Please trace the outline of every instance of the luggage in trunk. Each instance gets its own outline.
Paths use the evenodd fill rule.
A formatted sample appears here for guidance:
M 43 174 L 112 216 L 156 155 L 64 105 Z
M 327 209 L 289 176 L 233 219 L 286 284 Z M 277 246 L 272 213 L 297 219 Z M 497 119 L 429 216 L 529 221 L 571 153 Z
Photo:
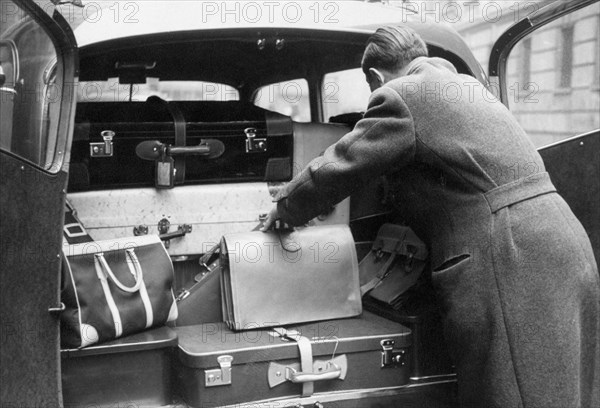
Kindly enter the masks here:
M 62 383 L 64 405 L 69 408 L 84 407 L 89 408 L 140 407 L 161 406 L 170 404 L 173 398 L 171 381 L 172 355 L 177 343 L 176 333 L 168 327 L 157 328 L 81 349 L 61 349 Z
M 365 311 L 359 318 L 326 321 L 281 329 L 232 332 L 222 322 L 175 328 L 179 338 L 179 349 L 175 364 L 175 382 L 178 387 L 178 393 L 191 407 L 224 406 L 278 398 L 308 397 L 312 395 L 350 390 L 400 386 L 409 382 L 411 333 L 406 327 Z
M 182 101 L 168 103 L 156 98 L 145 102 L 99 102 L 77 103 L 68 192 L 129 187 L 155 187 L 156 165 L 154 161 L 142 160 L 135 152 L 141 142 L 155 140 L 177 147 L 200 145 L 204 140 L 218 140 L 225 148 L 222 155 L 214 159 L 199 155 L 179 155 L 174 158 L 177 170 L 174 183 L 191 185 L 202 183 L 286 181 L 292 177 L 293 151 L 293 133 L 291 118 L 239 101 L 216 102 Z M 105 135 L 112 135 L 110 152 L 104 152 Z M 127 169 L 127 171 L 115 171 L 115 169 Z
M 409 305 L 402 311 L 396 310 L 367 296 L 363 300 L 364 309 L 375 313 L 388 319 L 406 326 L 412 331 L 411 373 L 411 380 L 420 380 L 438 376 L 449 376 L 456 372 L 448 353 L 443 331 L 440 313 L 435 304 L 431 303 L 425 303 L 413 305 Z

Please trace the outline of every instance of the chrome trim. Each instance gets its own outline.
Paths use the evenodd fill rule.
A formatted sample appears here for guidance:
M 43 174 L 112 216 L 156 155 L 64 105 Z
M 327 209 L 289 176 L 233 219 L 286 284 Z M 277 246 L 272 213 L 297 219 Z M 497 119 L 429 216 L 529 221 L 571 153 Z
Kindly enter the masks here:
M 289 343 L 286 343 L 286 339 L 280 339 L 282 342 L 278 344 L 271 343 L 262 345 L 257 345 L 241 348 L 236 348 L 235 351 L 240 352 L 254 351 L 258 352 L 264 350 L 270 350 L 276 347 L 289 347 Z M 193 352 L 189 349 L 185 348 L 185 346 L 179 343 L 178 348 L 187 355 L 187 358 L 197 357 L 210 356 L 215 354 L 214 350 L 209 350 L 201 352 Z M 340 342 L 338 338 L 324 338 L 312 337 L 309 339 L 314 340 L 318 339 L 319 344 L 332 343 Z M 380 339 L 382 335 L 371 335 L 369 336 L 361 336 L 361 339 Z M 394 335 L 397 337 L 403 337 L 407 335 L 407 333 L 401 333 L 400 336 Z M 244 331 L 235 332 L 236 335 L 243 335 Z M 375 350 L 379 351 L 382 349 L 377 349 Z
M 10 50 L 12 58 L 13 70 L 12 74 L 14 75 L 12 84 L 17 84 L 19 80 L 20 74 L 20 62 L 19 58 L 18 49 L 14 41 L 9 39 L 5 40 L 0 40 L 0 45 L 6 45 Z M 3 34 L 8 34 L 7 32 Z
M 48 63 L 45 68 L 42 76 L 44 84 L 47 85 L 51 83 L 52 77 L 56 75 L 57 65 L 57 59 L 56 57 Z
M 59 314 L 66 310 L 66 306 L 63 302 L 59 302 L 61 303 L 56 307 L 52 307 L 48 308 L 48 312 L 51 314 Z
M 542 146 L 537 149 L 539 151 L 559 145 L 565 143 L 570 142 L 576 140 L 580 138 L 586 137 L 594 133 L 596 133 L 600 132 L 600 129 L 596 129 L 577 135 L 555 142 Z
M 554 2 L 542 7 L 528 16 L 529 19 L 535 28 L 536 27 L 548 23 L 577 10 L 591 5 L 598 0 L 580 0 L 562 1 L 558 0 Z
M 365 389 L 361 389 L 323 393 L 316 393 L 309 397 L 302 398 L 298 397 L 291 398 L 269 399 L 245 402 L 221 407 L 222 408 L 239 408 L 243 407 L 262 408 L 271 408 L 276 404 L 275 406 L 286 406 L 290 407 L 297 406 L 309 406 L 318 403 L 326 403 L 353 400 L 365 398 L 388 397 L 402 394 L 408 390 L 429 386 L 456 383 L 456 379 L 451 379 L 447 380 L 437 381 L 417 384 L 411 383 L 402 386 L 379 388 Z
M 102 343 L 83 348 L 66 348 L 60 350 L 61 355 L 78 354 L 87 354 L 88 351 L 92 355 L 101 354 L 106 351 L 112 353 L 118 353 L 123 352 L 123 349 L 139 346 L 148 346 L 149 349 L 156 345 L 168 344 L 174 340 L 170 338 L 165 339 L 155 340 L 148 341 L 144 340 L 130 343 L 112 344 L 108 344 Z
M 378 213 L 375 214 L 371 214 L 364 216 L 356 218 L 350 220 L 350 222 L 353 222 L 365 220 L 381 216 L 388 215 L 392 213 L 392 211 L 386 211 Z
M 7 87 L 0 87 L 0 91 L 10 93 L 16 96 L 17 95 L 17 91 L 11 88 Z
M 433 375 L 429 376 L 415 377 L 410 377 L 411 382 L 412 381 L 428 381 L 434 379 L 440 379 L 438 380 L 447 379 L 456 379 L 456 375 L 455 373 L 451 373 L 449 374 Z

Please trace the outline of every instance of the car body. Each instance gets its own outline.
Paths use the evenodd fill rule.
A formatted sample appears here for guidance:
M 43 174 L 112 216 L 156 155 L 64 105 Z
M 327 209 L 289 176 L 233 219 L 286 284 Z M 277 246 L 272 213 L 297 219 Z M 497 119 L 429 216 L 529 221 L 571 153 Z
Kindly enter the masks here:
M 279 3 L 172 2 L 166 9 L 161 2 L 95 5 L 83 19 L 68 17 L 73 6 L 63 4 L 62 14 L 54 12 L 54 5 L 22 0 L 2 3 L 2 90 L 1 199 L 2 404 L 7 406 L 78 405 L 59 390 L 71 390 L 59 338 L 61 255 L 65 201 L 74 207 L 92 238 L 99 240 L 142 234 L 173 234 L 164 240 L 175 266 L 175 290 L 182 290 L 193 284 L 199 257 L 228 233 L 248 231 L 260 225 L 260 215 L 270 210 L 276 189 L 352 128 L 367 104 L 368 88 L 359 67 L 365 40 L 382 24 L 399 24 L 413 27 L 426 41 L 431 55 L 449 59 L 459 72 L 472 76 L 474 85 L 494 91 L 508 105 L 507 59 L 518 41 L 551 21 L 595 3 L 590 1 L 549 4 L 513 25 L 492 49 L 489 79 L 460 35 L 450 27 L 425 21 L 409 7 L 391 7 L 361 2 Z M 429 360 L 407 385 L 319 396 L 334 406 L 405 403 L 414 406 L 455 406 L 455 377 L 451 364 L 445 359 L 440 324 L 433 318 L 418 346 L 419 359 Z M 597 129 L 540 150 L 555 184 L 589 232 L 597 258 L 599 243 L 599 138 Z M 311 221 L 311 225 L 349 223 L 355 237 L 359 258 L 369 251 L 377 229 L 388 217 L 382 180 L 375 180 L 371 186 L 337 205 L 330 214 Z M 167 177 L 158 174 L 159 159 L 135 153 L 140 143 L 156 141 L 182 149 Z M 215 158 L 199 156 L 193 149 L 210 139 L 225 146 L 225 153 Z M 179 112 L 184 118 L 182 143 L 174 116 L 165 100 L 176 100 Z M 286 406 L 316 404 L 316 399 L 296 397 L 275 401 Z M 88 368 L 90 372 L 100 369 L 91 361 Z M 114 406 L 114 402 L 97 401 L 98 405 Z M 274 404 L 265 396 L 264 405 Z

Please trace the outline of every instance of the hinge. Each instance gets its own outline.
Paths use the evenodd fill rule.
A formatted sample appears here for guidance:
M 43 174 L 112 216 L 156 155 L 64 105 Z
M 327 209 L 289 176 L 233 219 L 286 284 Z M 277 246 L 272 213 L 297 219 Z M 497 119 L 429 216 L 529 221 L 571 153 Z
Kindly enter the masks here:
M 381 368 L 394 367 L 402 366 L 406 365 L 406 351 L 402 349 L 394 350 L 395 341 L 390 339 L 385 339 L 380 342 L 382 349 L 382 353 Z
M 233 357 L 229 355 L 224 355 L 217 358 L 220 368 L 218 369 L 205 370 L 205 387 L 210 387 L 227 385 L 231 385 L 231 362 L 233 361 Z
M 133 228 L 133 232 L 134 236 L 148 235 L 149 230 L 147 225 L 141 224 L 140 225 Z

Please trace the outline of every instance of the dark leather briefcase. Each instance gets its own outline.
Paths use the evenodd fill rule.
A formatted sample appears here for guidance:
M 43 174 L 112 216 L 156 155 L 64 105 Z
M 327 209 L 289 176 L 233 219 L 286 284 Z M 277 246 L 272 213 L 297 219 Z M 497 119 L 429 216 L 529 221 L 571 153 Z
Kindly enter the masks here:
M 299 406 L 288 399 L 318 400 L 323 396 L 335 399 L 336 393 L 360 391 L 361 395 L 380 388 L 403 386 L 409 382 L 409 365 L 412 339 L 410 329 L 365 311 L 361 317 L 307 324 L 290 327 L 237 332 L 231 331 L 222 323 L 180 327 L 175 328 L 179 338 L 179 348 L 175 363 L 176 383 L 180 388 L 177 393 L 192 407 L 246 406 L 252 402 L 256 406 L 271 406 L 266 401 L 276 399 L 277 406 Z

